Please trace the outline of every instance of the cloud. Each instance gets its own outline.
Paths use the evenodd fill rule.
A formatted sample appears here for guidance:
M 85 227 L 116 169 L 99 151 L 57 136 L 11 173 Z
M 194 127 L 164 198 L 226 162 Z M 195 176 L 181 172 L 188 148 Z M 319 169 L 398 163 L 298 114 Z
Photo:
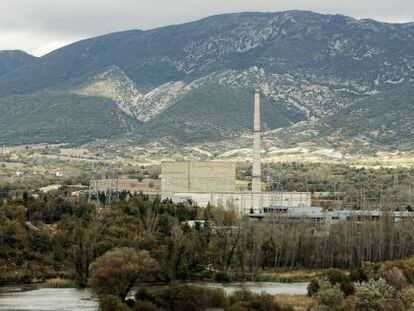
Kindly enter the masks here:
M 116 0 L 0 0 L 0 49 L 23 49 L 35 54 L 40 55 L 60 46 L 80 39 L 111 32 L 132 29 L 147 29 L 190 21 L 215 14 L 224 13 L 250 11 L 282 11 L 295 9 L 334 14 L 338 13 L 360 18 L 371 18 L 391 22 L 405 22 L 414 20 L 414 0 L 346 0 L 253 0 Z

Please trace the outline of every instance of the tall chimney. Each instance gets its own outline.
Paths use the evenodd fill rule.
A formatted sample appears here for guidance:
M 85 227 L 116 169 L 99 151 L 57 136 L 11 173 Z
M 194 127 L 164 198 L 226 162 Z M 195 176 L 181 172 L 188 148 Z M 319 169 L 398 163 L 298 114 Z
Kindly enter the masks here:
M 259 88 L 255 88 L 254 93 L 254 113 L 253 136 L 253 159 L 252 182 L 253 204 L 253 208 L 255 212 L 262 210 L 261 185 L 261 156 L 260 152 L 261 148 L 261 140 L 260 117 L 260 92 Z

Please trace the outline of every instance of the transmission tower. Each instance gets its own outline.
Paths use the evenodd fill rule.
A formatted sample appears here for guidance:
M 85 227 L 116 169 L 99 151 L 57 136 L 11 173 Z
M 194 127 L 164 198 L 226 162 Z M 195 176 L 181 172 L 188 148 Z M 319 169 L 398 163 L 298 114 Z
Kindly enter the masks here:
M 107 174 L 107 182 L 106 201 L 106 205 L 107 207 L 111 207 L 112 203 L 118 200 L 119 196 L 118 191 L 118 170 L 116 166 L 115 165 L 111 165 L 108 169 Z

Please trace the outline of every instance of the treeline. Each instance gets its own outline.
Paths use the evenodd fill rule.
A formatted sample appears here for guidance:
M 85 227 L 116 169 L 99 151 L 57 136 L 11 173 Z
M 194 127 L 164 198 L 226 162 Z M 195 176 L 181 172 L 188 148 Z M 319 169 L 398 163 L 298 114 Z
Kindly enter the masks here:
M 299 268 L 319 268 L 332 267 L 353 269 L 358 267 L 362 261 L 380 261 L 406 257 L 414 254 L 414 225 L 412 220 L 397 223 L 387 216 L 375 221 L 351 221 L 335 224 L 327 228 L 308 221 L 292 222 L 278 220 L 273 223 L 253 222 L 229 212 L 211 207 L 203 209 L 187 204 L 173 204 L 170 200 L 151 199 L 139 193 L 117 203 L 110 208 L 97 209 L 97 205 L 78 200 L 67 200 L 57 196 L 35 199 L 26 196 L 21 200 L 10 200 L 0 206 L 0 254 L 2 282 L 21 281 L 28 282 L 32 279 L 59 276 L 76 279 L 79 285 L 86 285 L 89 277 L 89 266 L 97 258 L 114 248 L 125 247 L 148 251 L 160 267 L 155 281 L 190 280 L 203 279 L 224 281 L 229 280 L 260 280 L 262 271 L 280 267 Z M 193 226 L 186 221 L 195 219 L 202 220 Z
M 414 231 L 414 223 L 411 219 L 400 222 L 394 222 L 392 218 L 387 215 L 377 220 L 354 220 L 336 223 L 328 227 L 320 226 L 315 227 L 314 223 L 303 221 L 290 223 L 281 221 L 274 224 L 269 224 L 257 227 L 264 233 L 256 234 L 263 239 L 256 239 L 256 243 L 261 243 L 262 257 L 261 263 L 263 267 L 292 267 L 327 268 L 332 267 L 350 269 L 358 268 L 362 261 L 370 261 L 375 262 L 410 256 L 414 253 L 413 235 Z

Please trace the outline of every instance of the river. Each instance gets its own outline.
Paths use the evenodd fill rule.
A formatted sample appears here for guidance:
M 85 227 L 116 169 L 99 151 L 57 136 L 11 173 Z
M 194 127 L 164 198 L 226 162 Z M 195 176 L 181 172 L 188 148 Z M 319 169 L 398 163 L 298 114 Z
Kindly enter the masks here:
M 69 289 L 41 288 L 38 286 L 6 286 L 0 288 L 0 310 L 17 311 L 76 311 L 80 310 L 85 311 L 93 311 L 98 310 L 98 299 L 89 289 Z M 243 287 L 257 293 L 265 292 L 272 295 L 281 294 L 306 294 L 306 288 L 308 283 L 285 283 L 255 282 L 233 283 L 220 284 L 220 283 L 197 283 L 190 284 L 215 288 L 221 288 L 227 293 L 231 293 Z

